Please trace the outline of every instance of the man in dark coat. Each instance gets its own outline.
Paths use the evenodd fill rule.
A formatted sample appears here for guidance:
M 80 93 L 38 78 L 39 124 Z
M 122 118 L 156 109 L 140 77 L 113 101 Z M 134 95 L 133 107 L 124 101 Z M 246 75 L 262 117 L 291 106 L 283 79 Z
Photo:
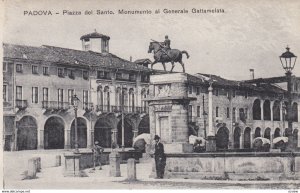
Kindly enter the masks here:
M 104 150 L 103 147 L 100 146 L 98 141 L 95 141 L 95 142 L 94 146 L 92 150 L 93 150 L 94 160 L 94 165 L 93 170 L 95 170 L 95 167 L 97 163 L 99 166 L 99 170 L 102 170 L 101 157 L 102 154 Z
M 154 139 L 156 143 L 155 144 L 155 151 L 154 155 L 155 157 L 156 171 L 157 177 L 158 179 L 162 179 L 164 175 L 164 171 L 166 163 L 166 157 L 164 153 L 164 147 L 162 143 L 160 141 L 160 137 L 157 135 L 155 135 Z

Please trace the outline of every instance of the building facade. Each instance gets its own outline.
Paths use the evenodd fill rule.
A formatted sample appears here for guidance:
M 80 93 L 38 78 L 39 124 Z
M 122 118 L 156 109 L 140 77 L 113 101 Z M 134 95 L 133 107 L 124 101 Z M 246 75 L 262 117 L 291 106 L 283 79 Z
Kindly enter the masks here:
M 109 53 L 109 43 L 110 37 L 99 33 L 94 32 L 81 37 L 82 45 L 82 50 L 76 50 L 51 46 L 36 47 L 7 44 L 3 44 L 4 51 L 3 68 L 3 109 L 4 115 L 3 136 L 5 150 L 58 149 L 65 149 L 74 148 L 75 136 L 73 97 L 75 93 L 80 100 L 78 111 L 78 138 L 79 148 L 90 148 L 95 140 L 99 141 L 101 146 L 108 148 L 114 142 L 120 146 L 131 147 L 134 137 L 142 133 L 150 133 L 149 123 L 153 117 L 149 119 L 147 98 L 155 96 L 155 86 L 149 83 L 150 74 L 162 74 L 162 72 L 150 70 L 147 66 L 152 62 L 148 59 L 138 60 L 134 63 L 123 59 Z M 217 149 L 251 149 L 255 137 L 264 137 L 271 140 L 280 136 L 285 136 L 288 125 L 286 118 L 287 95 L 286 90 L 276 85 L 262 82 L 255 84 L 244 81 L 233 81 L 224 79 L 218 76 L 198 73 L 194 75 L 186 74 L 187 80 L 180 89 L 172 92 L 185 92 L 188 97 L 195 98 L 187 105 L 189 134 L 207 138 L 209 123 L 212 123 L 217 143 Z M 294 146 L 299 148 L 300 106 L 300 78 L 292 77 L 293 95 L 292 110 Z M 122 128 L 124 128 L 124 145 L 122 141 Z M 208 108 L 208 102 L 212 100 L 212 108 Z M 212 111 L 211 121 L 207 114 Z M 156 86 L 161 89 L 163 84 Z M 209 93 L 212 88 L 211 99 Z M 166 109 L 161 109 L 162 114 Z
M 121 118 L 124 114 L 125 147 L 131 147 L 133 137 L 142 132 L 149 132 L 147 104 L 141 100 L 147 96 L 150 71 L 147 67 L 122 59 L 108 52 L 108 43 L 109 37 L 95 32 L 81 37 L 83 51 L 49 46 L 36 47 L 17 45 L 3 44 L 4 51 L 3 74 L 3 94 L 4 130 L 5 150 L 53 149 L 74 148 L 75 138 L 74 113 L 72 97 L 76 94 L 80 101 L 78 111 L 78 140 L 79 148 L 91 147 L 96 139 L 103 147 L 110 147 L 113 140 L 121 146 L 122 140 L 120 134 L 122 129 Z

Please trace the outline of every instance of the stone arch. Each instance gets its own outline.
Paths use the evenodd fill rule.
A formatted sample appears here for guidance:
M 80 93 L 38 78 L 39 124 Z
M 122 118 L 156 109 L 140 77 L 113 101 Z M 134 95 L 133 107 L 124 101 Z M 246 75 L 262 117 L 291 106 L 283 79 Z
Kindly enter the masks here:
M 234 148 L 236 149 L 239 149 L 240 148 L 240 144 L 241 130 L 239 127 L 236 127 L 234 130 L 234 142 L 233 140 L 234 144 Z
M 264 138 L 266 138 L 270 140 L 271 138 L 271 129 L 270 128 L 266 128 L 264 132 Z
M 276 128 L 274 132 L 274 138 L 282 136 L 281 135 L 281 133 L 280 128 Z
M 259 137 L 261 137 L 261 129 L 262 128 L 258 127 L 255 129 L 254 138 Z
M 291 118 L 293 122 L 298 122 L 298 105 L 295 101 L 292 105 L 292 113 Z
M 217 149 L 221 150 L 228 149 L 229 141 L 229 131 L 227 127 L 222 127 L 218 129 L 216 136 L 216 143 Z
M 265 100 L 263 104 L 263 110 L 264 120 L 271 120 L 271 107 L 270 100 Z
M 247 127 L 246 127 L 244 131 L 244 148 L 246 149 L 250 149 L 251 147 L 251 128 Z
M 125 116 L 124 119 L 124 143 L 125 147 L 132 147 L 133 138 L 134 136 L 133 129 L 133 125 L 130 119 L 129 118 Z M 120 147 L 122 146 L 122 120 L 120 120 L 117 125 L 118 133 L 117 141 Z
M 252 111 L 253 116 L 253 120 L 261 120 L 261 111 L 260 100 L 258 99 L 256 99 L 253 104 Z
M 273 109 L 273 121 L 280 121 L 280 102 L 276 100 L 275 102 L 274 100 Z
M 64 147 L 64 135 L 65 125 L 64 121 L 61 117 L 55 116 L 50 116 L 45 123 L 44 128 L 44 149 L 63 149 Z
M 35 118 L 31 116 L 27 115 L 25 116 L 23 116 L 17 123 L 17 150 L 30 150 L 37 149 L 37 143 L 38 139 L 37 134 L 37 122 Z
M 138 135 L 142 134 L 143 133 L 150 133 L 149 116 L 147 115 L 143 117 L 138 126 Z
M 87 146 L 87 122 L 84 118 L 80 117 L 78 117 L 77 120 L 77 132 L 78 144 L 78 148 L 86 148 Z M 71 148 L 75 148 L 75 121 L 74 119 L 71 125 L 71 137 L 70 142 Z
M 101 144 L 99 145 L 106 148 L 111 147 L 112 142 L 112 138 L 111 136 L 112 132 L 112 128 L 113 128 L 110 123 L 107 117 L 100 117 L 96 122 L 94 128 L 94 141 L 97 141 Z

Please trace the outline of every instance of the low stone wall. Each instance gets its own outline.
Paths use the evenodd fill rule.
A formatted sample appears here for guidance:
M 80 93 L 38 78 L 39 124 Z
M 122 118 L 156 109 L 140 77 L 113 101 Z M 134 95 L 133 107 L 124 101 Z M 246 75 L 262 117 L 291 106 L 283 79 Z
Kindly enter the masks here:
M 92 168 L 93 166 L 93 152 L 91 151 L 81 151 L 80 154 L 80 169 Z M 138 151 L 123 151 L 125 152 L 120 151 L 119 154 L 120 154 L 121 162 L 122 163 L 127 163 L 127 161 L 129 158 L 133 158 L 138 161 L 142 156 L 142 153 Z M 110 152 L 103 152 L 101 158 L 101 164 L 104 165 L 109 164 L 109 156 Z
M 263 180 L 276 179 L 299 179 L 300 175 L 300 153 L 289 153 L 285 152 L 281 153 L 259 152 L 240 152 L 238 153 L 230 152 L 224 153 L 203 153 L 199 154 L 195 153 L 178 153 L 166 154 L 167 158 L 165 172 L 165 178 L 186 178 L 209 179 L 221 179 L 244 180 L 259 179 Z

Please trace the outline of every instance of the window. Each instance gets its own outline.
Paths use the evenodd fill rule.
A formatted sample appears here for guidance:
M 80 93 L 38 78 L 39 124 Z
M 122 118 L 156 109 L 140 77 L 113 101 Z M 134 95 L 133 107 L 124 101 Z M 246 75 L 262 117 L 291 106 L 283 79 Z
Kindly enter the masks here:
M 75 74 L 74 70 L 69 70 L 68 75 L 70 79 L 75 79 Z
M 235 97 L 236 95 L 236 91 L 234 89 L 232 92 L 232 97 Z
M 216 107 L 216 117 L 219 117 L 219 107 Z
M 43 67 L 43 75 L 49 75 L 49 67 Z
M 3 85 L 3 102 L 7 102 L 7 85 Z
M 32 87 L 32 103 L 38 103 L 38 87 Z
M 32 74 L 38 74 L 38 66 L 34 65 L 32 65 Z
M 190 85 L 189 88 L 189 94 L 192 94 L 193 87 Z
M 196 90 L 196 95 L 200 95 L 200 87 L 197 87 Z
M 68 89 L 68 103 L 72 105 L 73 105 L 73 101 L 74 89 Z
M 63 89 L 58 89 L 58 102 L 61 103 L 63 102 Z
M 109 72 L 103 71 L 97 71 L 97 78 L 100 79 L 109 79 L 110 77 L 109 76 Z M 121 76 L 123 75 L 120 73 L 118 73 L 122 75 Z
M 226 117 L 229 118 L 230 118 L 230 109 L 231 108 L 227 107 L 226 112 Z
M 122 73 L 116 73 L 116 79 L 122 79 Z
M 16 100 L 22 100 L 22 86 L 16 86 Z
M 201 117 L 201 111 L 200 108 L 201 110 L 200 106 L 197 106 L 197 117 Z
M 7 62 L 3 62 L 3 72 L 6 72 L 7 70 Z
M 245 108 L 244 115 L 246 120 L 248 117 L 248 108 Z
M 89 75 L 88 71 L 83 71 L 83 79 L 88 80 Z
M 22 73 L 23 71 L 23 65 L 21 64 L 16 64 L 16 72 Z
M 43 101 L 47 101 L 46 102 L 48 101 L 48 96 L 49 92 L 48 94 L 48 88 L 43 88 Z
M 88 44 L 84 45 L 85 52 L 86 51 L 90 50 L 90 46 L 91 45 Z
M 60 77 L 64 77 L 64 69 L 62 68 L 58 68 L 58 76 Z

